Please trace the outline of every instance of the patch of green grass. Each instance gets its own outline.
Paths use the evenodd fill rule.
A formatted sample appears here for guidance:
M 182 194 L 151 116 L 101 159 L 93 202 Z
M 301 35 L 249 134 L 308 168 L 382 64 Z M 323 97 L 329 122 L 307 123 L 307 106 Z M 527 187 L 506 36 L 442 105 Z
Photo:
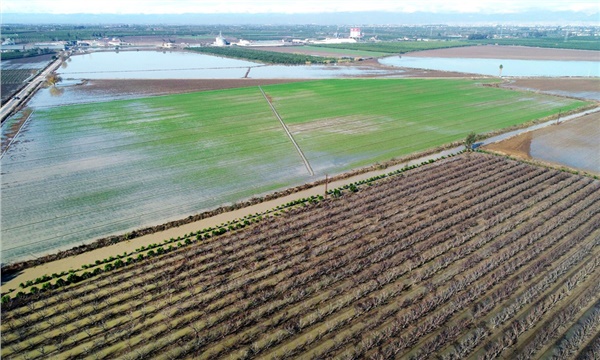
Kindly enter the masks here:
M 519 38 L 497 39 L 474 40 L 470 40 L 469 43 L 473 44 L 477 43 L 484 44 L 510 45 L 535 47 L 552 48 L 600 51 L 600 42 L 598 37 L 583 37 L 569 38 L 565 41 L 562 37 L 558 38 L 554 37 L 555 38 Z
M 387 54 L 404 53 L 415 51 L 427 50 L 444 48 L 459 47 L 475 45 L 474 43 L 468 43 L 464 41 L 392 41 L 394 42 L 386 41 L 387 42 L 367 43 L 332 44 L 322 45 L 317 46 L 330 49 L 336 48 L 339 49 L 344 49 L 364 51 L 387 53 Z
M 484 133 L 515 125 L 554 114 L 560 110 L 564 112 L 582 106 L 585 102 L 536 94 L 511 91 L 482 85 L 481 81 L 466 80 L 378 79 L 343 79 L 300 83 L 264 87 L 266 92 L 273 98 L 274 104 L 310 161 L 318 168 L 332 164 L 334 168 L 345 169 L 385 160 L 464 139 L 469 132 Z

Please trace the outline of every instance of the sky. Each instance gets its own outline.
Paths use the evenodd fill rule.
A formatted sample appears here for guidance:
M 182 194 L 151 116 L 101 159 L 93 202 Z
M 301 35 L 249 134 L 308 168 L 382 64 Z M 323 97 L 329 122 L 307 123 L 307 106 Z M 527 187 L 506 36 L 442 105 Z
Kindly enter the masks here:
M 259 14 L 264 13 L 282 13 L 286 14 L 373 11 L 404 12 L 465 13 L 506 14 L 540 10 L 547 11 L 570 11 L 588 13 L 598 13 L 600 9 L 600 0 L 583 0 L 579 1 L 561 0 L 411 0 L 345 0 L 223 0 L 130 0 L 112 1 L 50 0 L 2 0 L 0 11 L 4 13 L 22 13 L 75 14 L 79 13 L 92 14 L 171 14 L 198 13 L 202 14 L 235 13 Z

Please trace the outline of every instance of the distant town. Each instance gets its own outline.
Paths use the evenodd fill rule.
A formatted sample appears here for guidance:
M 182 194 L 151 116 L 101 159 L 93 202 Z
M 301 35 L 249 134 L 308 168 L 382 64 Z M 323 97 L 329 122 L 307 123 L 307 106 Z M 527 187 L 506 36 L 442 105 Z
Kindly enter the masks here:
M 464 27 L 443 25 L 395 26 L 322 26 L 318 25 L 272 26 L 156 26 L 122 25 L 86 26 L 80 25 L 36 25 L 2 24 L 2 59 L 27 56 L 27 52 L 34 53 L 58 51 L 76 49 L 80 50 L 93 49 L 121 49 L 137 47 L 179 48 L 209 46 L 294 46 L 310 44 L 316 45 L 354 43 L 372 43 L 384 41 L 406 42 L 419 41 L 454 41 L 459 40 L 489 42 L 496 40 L 524 39 L 529 40 L 549 40 L 565 42 L 590 39 L 600 35 L 600 26 L 490 26 L 482 27 L 470 26 Z

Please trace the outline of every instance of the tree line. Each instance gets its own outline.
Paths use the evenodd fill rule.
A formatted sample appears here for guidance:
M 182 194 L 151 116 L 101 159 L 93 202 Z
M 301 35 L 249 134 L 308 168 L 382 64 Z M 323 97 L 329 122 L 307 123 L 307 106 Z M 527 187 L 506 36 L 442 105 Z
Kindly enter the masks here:
M 320 57 L 307 55 L 283 53 L 238 47 L 202 47 L 198 48 L 186 48 L 189 50 L 208 54 L 212 54 L 227 57 L 251 60 L 272 64 L 299 65 L 303 65 L 308 63 L 313 64 L 324 64 L 336 62 L 336 59 L 331 57 Z

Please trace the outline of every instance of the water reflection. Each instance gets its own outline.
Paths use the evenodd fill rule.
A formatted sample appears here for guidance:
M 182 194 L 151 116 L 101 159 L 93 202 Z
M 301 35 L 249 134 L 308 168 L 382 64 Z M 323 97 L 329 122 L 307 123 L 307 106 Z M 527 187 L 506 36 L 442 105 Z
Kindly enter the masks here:
M 600 62 L 596 61 L 571 61 L 537 60 L 495 59 L 465 58 L 438 58 L 403 56 L 402 57 L 394 56 L 385 58 L 378 60 L 382 64 L 391 66 L 448 71 L 470 73 L 494 76 L 533 76 L 556 77 L 570 76 L 593 77 L 600 77 Z
M 63 87 L 51 86 L 49 89 L 49 91 L 50 95 L 54 97 L 58 97 L 64 94 L 65 90 Z
M 118 54 L 114 52 L 103 52 L 74 56 L 69 68 L 59 71 L 63 78 L 85 79 L 235 79 L 247 77 L 261 79 L 283 78 L 290 79 L 296 78 L 303 79 L 336 78 L 340 77 L 357 76 L 400 75 L 403 70 L 385 70 L 364 66 L 310 65 L 295 66 L 271 65 L 188 52 L 142 51 L 123 51 Z M 251 71 L 247 74 L 249 67 Z

